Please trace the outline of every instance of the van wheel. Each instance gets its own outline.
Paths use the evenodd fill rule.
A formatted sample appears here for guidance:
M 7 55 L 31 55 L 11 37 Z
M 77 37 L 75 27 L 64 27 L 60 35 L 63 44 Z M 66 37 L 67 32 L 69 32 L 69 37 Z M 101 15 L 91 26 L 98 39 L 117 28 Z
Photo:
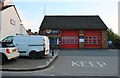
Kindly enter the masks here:
M 42 59 L 44 55 L 43 52 L 39 52 L 41 53 L 38 53 L 38 58 L 41 59 Z
M 3 54 L 2 55 L 2 65 L 3 65 L 8 62 L 8 61 L 7 57 Z
M 33 59 L 37 59 L 38 58 L 37 53 L 36 51 L 31 51 L 29 55 L 30 58 Z

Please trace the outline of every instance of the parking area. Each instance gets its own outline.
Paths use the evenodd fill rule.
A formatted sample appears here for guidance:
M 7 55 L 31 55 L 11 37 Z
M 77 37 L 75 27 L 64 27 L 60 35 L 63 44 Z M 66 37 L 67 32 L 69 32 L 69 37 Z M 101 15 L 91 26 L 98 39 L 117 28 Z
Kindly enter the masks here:
M 25 57 L 21 56 L 23 57 L 19 57 L 15 60 L 9 60 L 8 63 L 7 63 L 3 65 L 2 64 L 2 68 L 0 68 L 1 70 L 8 71 L 26 71 L 39 69 L 43 69 L 47 66 L 53 61 L 55 60 L 58 55 L 55 51 L 54 57 L 50 52 L 50 54 L 41 58 L 37 59 L 31 59 L 30 57 L 24 56 Z
M 60 50 L 59 52 L 59 56 L 53 64 L 48 68 L 44 70 L 40 70 L 25 72 L 26 71 L 22 72 L 18 72 L 20 71 L 14 72 L 16 71 L 8 72 L 3 72 L 3 77 L 4 75 L 7 76 L 12 76 L 16 75 L 21 76 L 19 75 L 24 76 L 37 76 L 35 75 L 40 76 L 118 76 L 118 50 L 108 49 L 96 49 L 94 50 Z
M 38 66 L 42 66 L 46 64 L 51 58 L 52 60 L 52 56 L 47 56 L 49 57 L 45 57 L 41 59 L 31 59 L 28 57 L 19 57 L 17 60 L 13 61 L 15 60 L 10 60 L 7 64 L 3 65 L 2 64 L 2 69 L 19 69 L 17 68 L 21 69 L 26 68 L 26 69 L 30 68 L 34 68 Z
M 118 50 L 108 49 L 98 49 L 94 50 L 60 50 L 58 59 L 57 60 L 54 65 L 50 68 L 50 70 L 39 72 L 42 73 L 51 75 L 66 76 L 118 76 Z

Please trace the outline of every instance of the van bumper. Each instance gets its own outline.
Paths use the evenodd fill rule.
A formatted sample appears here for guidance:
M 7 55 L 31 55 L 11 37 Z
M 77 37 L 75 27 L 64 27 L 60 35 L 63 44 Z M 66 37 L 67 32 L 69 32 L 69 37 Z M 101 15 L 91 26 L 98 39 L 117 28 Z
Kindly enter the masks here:
M 49 55 L 49 50 L 45 50 L 45 55 Z

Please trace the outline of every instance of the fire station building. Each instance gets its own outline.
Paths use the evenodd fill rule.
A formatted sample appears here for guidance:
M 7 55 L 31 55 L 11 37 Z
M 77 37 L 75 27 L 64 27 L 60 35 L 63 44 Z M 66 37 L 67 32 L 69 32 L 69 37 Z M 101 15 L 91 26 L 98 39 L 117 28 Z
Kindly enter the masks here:
M 108 41 L 107 43 L 108 38 L 107 31 L 108 28 L 98 15 L 93 16 L 93 15 L 91 16 L 45 16 L 42 23 L 40 27 L 40 29 L 39 33 L 42 35 L 48 36 L 50 40 L 50 44 L 51 46 L 53 45 L 57 48 L 66 49 L 70 49 L 87 48 L 107 48 L 108 46 Z

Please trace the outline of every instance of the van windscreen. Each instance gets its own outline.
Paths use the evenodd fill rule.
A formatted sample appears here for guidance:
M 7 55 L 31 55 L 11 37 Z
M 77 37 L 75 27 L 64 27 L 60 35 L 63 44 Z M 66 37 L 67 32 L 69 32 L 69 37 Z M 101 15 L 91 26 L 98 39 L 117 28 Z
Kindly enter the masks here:
M 12 42 L 13 40 L 13 36 L 10 36 L 5 38 L 1 41 L 4 42 Z

